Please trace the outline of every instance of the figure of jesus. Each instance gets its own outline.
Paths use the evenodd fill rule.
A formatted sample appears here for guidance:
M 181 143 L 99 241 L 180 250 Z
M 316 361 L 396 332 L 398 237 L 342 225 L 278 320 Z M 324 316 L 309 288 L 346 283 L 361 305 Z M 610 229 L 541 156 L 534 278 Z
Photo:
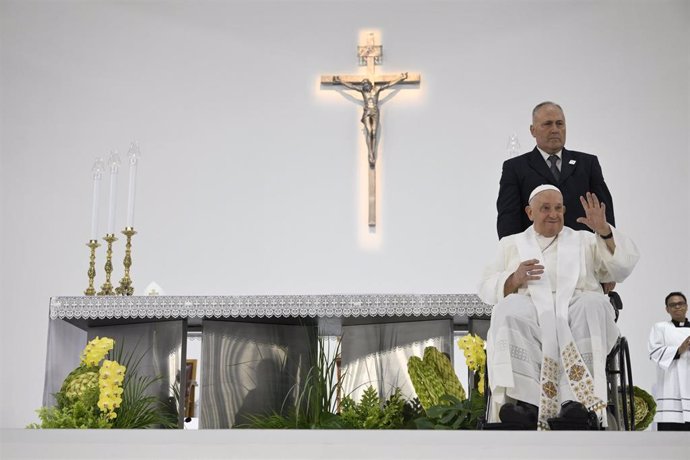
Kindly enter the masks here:
M 397 79 L 378 85 L 366 78 L 359 83 L 354 84 L 341 80 L 339 76 L 333 76 L 333 83 L 342 85 L 350 89 L 355 90 L 361 93 L 363 100 L 363 114 L 361 120 L 365 129 L 365 135 L 368 151 L 368 156 L 370 168 L 374 168 L 377 160 L 377 138 L 379 122 L 379 109 L 378 105 L 380 92 L 390 87 L 395 85 L 408 78 L 408 72 L 403 72 Z

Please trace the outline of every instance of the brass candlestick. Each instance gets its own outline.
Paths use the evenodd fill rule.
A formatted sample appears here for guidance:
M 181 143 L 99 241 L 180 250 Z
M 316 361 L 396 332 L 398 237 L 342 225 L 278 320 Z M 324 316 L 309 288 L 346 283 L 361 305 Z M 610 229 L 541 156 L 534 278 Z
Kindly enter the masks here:
M 126 241 L 124 262 L 124 277 L 120 280 L 120 284 L 115 293 L 122 295 L 132 295 L 134 291 L 132 284 L 132 280 L 130 279 L 129 272 L 132 261 L 131 256 L 131 237 L 137 233 L 132 227 L 126 227 L 122 232 L 126 237 Z
M 104 267 L 106 275 L 106 279 L 97 295 L 114 295 L 115 292 L 111 283 L 111 275 L 113 267 L 112 262 L 112 245 L 114 241 L 118 241 L 114 234 L 108 234 L 103 238 L 107 243 L 107 253 L 106 262 Z
M 95 251 L 100 245 L 97 240 L 91 240 L 86 244 L 90 249 L 90 259 L 89 268 L 87 273 L 89 280 L 89 284 L 88 288 L 83 293 L 88 296 L 93 296 L 96 292 L 94 286 L 94 279 L 96 274 L 95 265 L 95 257 L 96 259 Z

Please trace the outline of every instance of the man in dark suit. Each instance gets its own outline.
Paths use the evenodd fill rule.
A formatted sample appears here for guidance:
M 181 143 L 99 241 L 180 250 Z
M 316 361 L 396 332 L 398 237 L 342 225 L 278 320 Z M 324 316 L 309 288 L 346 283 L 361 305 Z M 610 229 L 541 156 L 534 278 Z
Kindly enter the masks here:
M 525 211 L 531 191 L 541 184 L 550 184 L 558 187 L 562 194 L 565 207 L 565 225 L 575 230 L 590 230 L 584 225 L 576 220 L 585 215 L 580 202 L 580 196 L 586 196 L 586 192 L 593 192 L 604 205 L 608 224 L 615 225 L 612 197 L 604 180 L 599 162 L 595 155 L 565 149 L 566 129 L 565 119 L 562 108 L 557 104 L 549 101 L 538 104 L 533 111 L 533 118 L 530 131 L 537 144 L 534 150 L 504 162 L 497 202 L 497 230 L 499 238 L 524 231 L 532 224 Z

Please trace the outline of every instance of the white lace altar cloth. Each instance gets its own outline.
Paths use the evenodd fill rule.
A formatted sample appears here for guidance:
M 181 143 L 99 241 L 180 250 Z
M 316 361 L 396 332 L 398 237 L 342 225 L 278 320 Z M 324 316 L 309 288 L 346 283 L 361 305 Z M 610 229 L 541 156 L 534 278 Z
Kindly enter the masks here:
M 233 296 L 78 296 L 52 297 L 50 301 L 50 319 L 170 318 L 242 318 L 301 317 L 433 317 L 443 316 L 464 317 L 490 316 L 493 307 L 484 303 L 474 294 L 377 294 L 357 295 L 255 295 Z

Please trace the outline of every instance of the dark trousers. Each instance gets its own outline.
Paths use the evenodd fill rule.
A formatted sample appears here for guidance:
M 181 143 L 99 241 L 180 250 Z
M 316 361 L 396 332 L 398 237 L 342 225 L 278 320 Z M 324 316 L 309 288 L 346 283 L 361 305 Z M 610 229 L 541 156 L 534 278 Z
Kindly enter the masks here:
M 690 431 L 690 422 L 681 423 L 677 423 L 659 422 L 657 425 L 657 431 Z

